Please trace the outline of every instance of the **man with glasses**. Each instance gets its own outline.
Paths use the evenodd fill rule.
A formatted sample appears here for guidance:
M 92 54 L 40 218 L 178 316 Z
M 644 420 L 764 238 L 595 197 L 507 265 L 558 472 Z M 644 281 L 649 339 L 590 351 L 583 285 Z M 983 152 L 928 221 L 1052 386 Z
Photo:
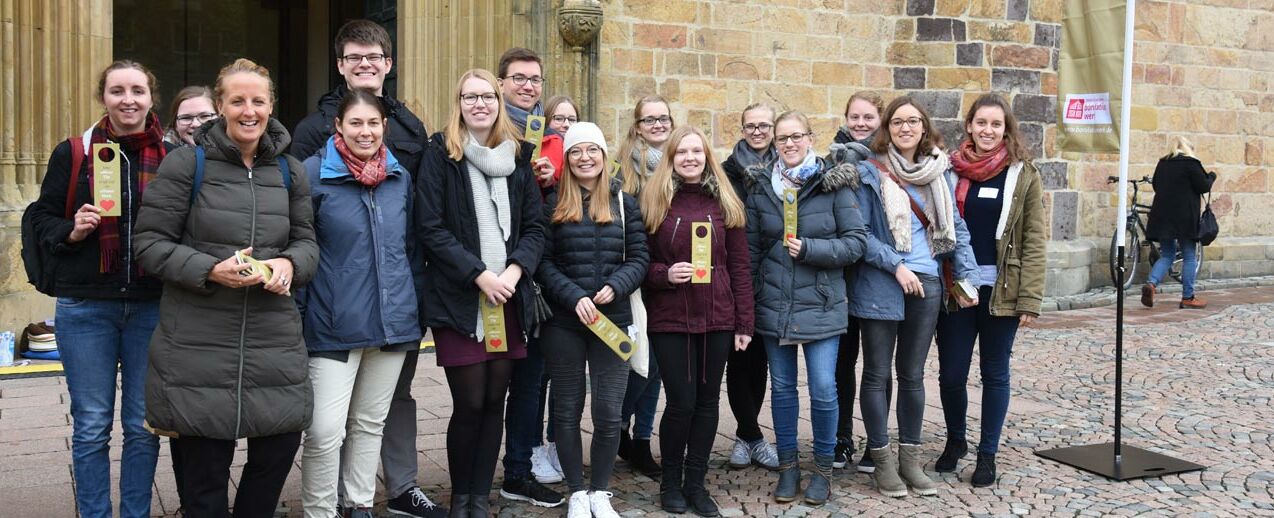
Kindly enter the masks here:
M 498 69 L 498 76 L 507 111 L 520 133 L 525 133 L 528 115 L 545 115 L 541 102 L 545 78 L 543 74 L 542 59 L 534 51 L 524 48 L 516 47 L 508 50 L 501 56 Z M 547 191 L 559 180 L 563 165 L 562 135 L 546 125 L 541 143 L 541 154 L 542 160 L 533 165 L 541 187 Z
M 402 167 L 416 178 L 428 137 L 425 126 L 407 106 L 384 93 L 384 82 L 393 65 L 391 40 L 386 30 L 371 20 L 352 20 L 341 27 L 335 36 L 336 66 L 346 82 L 320 98 L 316 111 L 306 116 L 292 133 L 291 154 L 303 160 L 317 153 L 333 133 L 333 126 L 339 104 L 347 93 L 356 88 L 370 92 L 379 98 L 388 116 L 388 129 L 383 140 Z M 389 511 L 398 515 L 418 517 L 446 517 L 448 509 L 432 502 L 416 483 L 418 470 L 416 443 L 417 433 L 416 404 L 410 392 L 417 366 L 419 349 L 413 348 L 407 352 L 385 423 L 381 448 L 381 458 L 386 494 L 390 496 Z

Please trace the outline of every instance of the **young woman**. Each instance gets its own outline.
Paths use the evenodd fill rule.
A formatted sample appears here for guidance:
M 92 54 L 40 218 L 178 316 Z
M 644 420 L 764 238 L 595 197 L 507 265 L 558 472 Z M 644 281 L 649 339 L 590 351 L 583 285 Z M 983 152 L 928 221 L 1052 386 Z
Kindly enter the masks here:
M 860 403 L 868 438 L 867 447 L 876 467 L 872 475 L 881 493 L 893 497 L 906 497 L 909 488 L 921 495 L 936 495 L 936 487 L 922 470 L 920 438 L 924 407 L 924 364 L 934 333 L 937 317 L 948 290 L 939 279 L 940 262 L 955 255 L 955 279 L 977 282 L 978 273 L 963 220 L 955 209 L 952 188 L 956 181 L 927 113 L 908 96 L 902 96 L 889 103 L 883 117 L 890 135 L 873 141 L 874 160 L 859 163 L 858 203 L 869 229 L 866 252 L 850 279 L 850 315 L 859 318 L 863 341 L 864 369 Z M 892 455 L 888 430 L 888 398 L 885 391 L 896 367 L 898 379 L 897 419 L 900 446 L 897 458 Z M 976 305 L 977 299 L 959 299 L 961 307 Z
M 849 182 L 857 175 L 851 163 L 831 168 L 813 151 L 814 137 L 804 114 L 789 111 L 778 118 L 775 126 L 778 160 L 769 169 L 753 170 L 748 201 L 748 239 L 757 290 L 756 329 L 761 344 L 766 348 L 773 388 L 772 407 L 781 473 L 773 496 L 780 502 L 792 502 L 800 489 L 797 431 L 799 413 L 797 387 L 797 346 L 803 348 L 806 362 L 814 439 L 814 460 L 817 469 L 804 493 L 805 503 L 821 506 L 830 497 L 838 410 L 835 374 L 838 349 L 849 319 L 844 270 L 863 255 L 866 231 Z M 786 233 L 785 205 L 797 203 L 796 233 Z
M 980 272 L 978 306 L 940 313 L 937 328 L 940 394 L 947 431 L 947 443 L 934 468 L 939 472 L 955 472 L 958 460 L 967 453 L 966 420 L 968 401 L 967 384 L 975 340 L 978 345 L 982 385 L 981 438 L 977 448 L 977 465 L 971 481 L 974 487 L 989 487 L 996 479 L 995 457 L 1009 402 L 1009 362 L 1018 324 L 1030 325 L 1039 314 L 1044 285 L 1045 249 L 1047 238 L 1044 220 L 1040 177 L 1028 154 L 1009 104 L 997 94 L 984 94 L 975 101 L 965 116 L 966 137 L 949 157 L 957 175 L 955 202 L 969 229 L 970 243 Z
M 417 236 L 427 259 L 422 292 L 424 323 L 432 329 L 439 366 L 444 367 L 454 406 L 447 433 L 447 454 L 453 494 L 451 512 L 453 516 L 487 516 L 494 471 L 503 433 L 503 409 L 514 360 L 526 357 L 526 330 L 530 329 L 534 302 L 531 277 L 538 266 L 543 240 L 540 193 L 532 173 L 530 157 L 534 147 L 521 141 L 509 118 L 496 78 L 488 70 L 474 69 L 463 73 L 453 92 L 451 110 L 445 130 L 435 135 L 424 158 L 415 207 Z M 479 299 L 502 306 L 506 352 L 487 352 L 485 326 L 480 322 Z
M 99 74 L 95 95 L 107 113 L 81 136 L 59 144 L 53 151 L 33 211 L 33 224 L 46 257 L 58 261 L 52 290 L 56 296 L 56 336 L 70 396 L 73 428 L 71 442 L 76 504 L 81 517 L 112 517 L 109 445 L 114 418 L 117 368 L 121 379 L 120 416 L 124 436 L 121 463 L 119 516 L 149 517 L 158 441 L 144 426 L 145 400 L 143 390 L 147 369 L 148 344 L 159 317 L 160 282 L 134 262 L 133 249 L 137 213 L 145 190 L 166 154 L 162 126 L 154 112 L 156 79 L 143 65 L 127 60 L 114 62 Z M 104 208 L 93 204 L 96 195 L 90 187 L 95 174 L 92 157 L 93 144 L 114 143 L 120 146 L 120 216 L 101 216 Z
M 666 512 L 681 513 L 689 508 L 701 516 L 719 516 L 718 508 L 703 486 L 709 457 L 717 427 L 720 384 L 730 349 L 747 349 L 753 333 L 753 294 L 745 225 L 745 207 L 728 183 L 701 131 L 692 127 L 677 128 L 668 139 L 668 148 L 641 196 L 651 260 L 642 290 L 647 303 L 651 351 L 661 366 L 661 378 L 667 394 L 667 405 L 660 423 L 660 447 L 662 456 L 661 505 Z M 709 240 L 709 265 L 691 263 L 695 237 Z M 694 276 L 711 282 L 691 282 Z
M 649 180 L 663 155 L 663 150 L 676 124 L 670 115 L 669 105 L 662 97 L 648 96 L 639 100 L 634 108 L 632 123 L 616 158 L 620 165 L 619 176 L 622 181 L 623 190 L 641 199 L 642 188 Z M 651 455 L 650 440 L 653 431 L 661 384 L 657 357 L 650 355 L 648 377 L 643 377 L 635 372 L 630 373 L 622 415 L 621 440 L 619 456 L 627 460 L 634 469 L 650 477 L 658 477 L 662 468 Z M 629 423 L 635 414 L 631 436 Z
M 185 145 L 195 145 L 194 136 L 200 126 L 217 118 L 211 90 L 204 86 L 188 86 L 179 91 L 171 106 L 170 113 L 170 125 L 164 137 L 164 142 L 175 147 Z
M 830 151 L 829 160 L 836 164 L 847 163 L 854 165 L 873 156 L 870 148 L 880 126 L 880 114 L 884 106 L 879 95 L 870 91 L 860 91 L 852 95 L 847 102 L 845 113 L 845 124 L 839 128 Z M 853 418 L 855 398 L 858 385 L 855 371 L 860 353 L 860 326 L 857 318 L 850 315 L 846 332 L 841 338 L 837 360 L 836 377 L 839 407 L 839 418 L 834 462 L 834 468 L 845 468 L 851 462 L 855 449 L 853 437 Z M 867 473 L 874 471 L 874 465 L 868 453 L 865 449 L 857 465 L 857 471 Z M 892 392 L 891 387 L 886 387 L 886 400 L 889 400 Z
M 540 339 L 552 381 L 558 452 L 570 492 L 568 517 L 619 517 L 610 504 L 609 482 L 619 444 L 620 415 L 629 370 L 627 364 L 587 327 L 602 314 L 624 331 L 632 322 L 628 295 L 640 287 L 649 260 L 644 229 L 635 198 L 619 189 L 619 182 L 606 174 L 607 150 L 604 135 L 596 125 L 586 122 L 574 125 L 565 135 L 566 171 L 556 193 L 550 195 L 545 206 L 545 247 L 538 275 L 554 315 L 541 329 Z M 586 392 L 591 392 L 593 430 L 591 483 L 585 491 L 580 424 Z M 591 378 L 591 391 L 585 385 L 585 365 Z M 618 197 L 623 197 L 622 212 Z
M 297 295 L 309 356 L 309 371 L 314 394 L 313 419 L 304 436 L 302 459 L 302 502 L 307 516 L 326 518 L 335 515 L 339 504 L 356 516 L 371 515 L 384 423 L 406 352 L 418 348 L 421 337 L 408 246 L 414 246 L 411 224 L 413 181 L 384 143 L 387 116 L 377 97 L 365 90 L 352 90 L 340 102 L 334 124 L 337 133 L 305 165 L 312 191 L 316 233 L 320 251 L 318 272 L 313 283 Z M 337 503 L 339 471 L 342 494 L 346 501 Z M 347 455 L 341 463 L 342 445 Z
M 565 135 L 571 126 L 579 122 L 580 111 L 578 106 L 571 97 L 558 95 L 550 98 L 545 104 L 545 116 L 548 121 L 549 127 L 560 134 Z
M 758 423 L 758 418 L 764 401 L 769 374 L 765 347 L 759 346 L 730 352 L 726 380 L 729 405 L 737 423 L 735 443 L 729 461 L 730 468 L 741 469 L 756 465 L 772 470 L 779 469 L 779 456 L 773 444 L 765 440 Z M 767 171 L 778 158 L 773 143 L 776 111 L 765 103 L 749 105 L 741 115 L 741 129 L 743 137 L 735 145 L 732 153 L 721 165 L 740 199 L 747 200 L 747 186 L 751 181 L 748 177 L 750 171 Z
M 178 148 L 164 161 L 154 182 L 147 188 L 135 238 L 138 262 L 165 282 L 160 321 L 153 338 L 146 388 L 147 423 L 159 433 L 176 437 L 173 450 L 177 450 L 187 516 L 229 516 L 228 489 L 237 440 L 247 438 L 248 454 L 233 507 L 240 516 L 265 516 L 273 512 L 312 412 L 312 396 L 300 319 L 291 291 L 312 279 L 318 263 L 308 182 L 300 162 L 282 153 L 291 141 L 288 132 L 271 114 L 275 97 L 267 69 L 243 58 L 221 69 L 214 93 L 221 118 L 195 133 L 200 148 Z M 268 278 L 236 260 L 237 250 L 270 266 L 272 273 Z M 195 172 L 200 168 L 198 152 L 203 152 L 203 179 L 196 185 Z
M 1154 196 L 1147 226 L 1147 239 L 1159 242 L 1161 255 L 1153 266 L 1146 284 L 1142 286 L 1141 302 L 1148 307 L 1153 307 L 1157 286 L 1168 273 L 1178 249 L 1182 251 L 1183 259 L 1182 278 L 1183 290 L 1179 308 L 1203 309 L 1207 303 L 1193 294 L 1198 260 L 1195 247 L 1198 240 L 1198 223 L 1200 211 L 1200 197 L 1210 191 L 1216 179 L 1216 173 L 1206 172 L 1201 163 L 1195 156 L 1190 142 L 1184 137 L 1178 136 L 1170 153 L 1159 160 L 1153 178 Z

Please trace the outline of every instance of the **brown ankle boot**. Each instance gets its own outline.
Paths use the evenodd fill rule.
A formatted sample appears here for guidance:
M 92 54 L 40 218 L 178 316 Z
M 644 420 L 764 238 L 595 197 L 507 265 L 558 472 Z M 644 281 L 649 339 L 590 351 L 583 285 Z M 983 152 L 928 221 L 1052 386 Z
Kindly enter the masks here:
M 1195 297 L 1187 299 L 1182 299 L 1179 305 L 1179 308 L 1184 309 L 1203 309 L 1207 307 L 1207 302 L 1201 298 Z
M 1147 283 L 1142 286 L 1141 293 L 1141 303 L 1146 307 L 1154 307 L 1155 284 Z

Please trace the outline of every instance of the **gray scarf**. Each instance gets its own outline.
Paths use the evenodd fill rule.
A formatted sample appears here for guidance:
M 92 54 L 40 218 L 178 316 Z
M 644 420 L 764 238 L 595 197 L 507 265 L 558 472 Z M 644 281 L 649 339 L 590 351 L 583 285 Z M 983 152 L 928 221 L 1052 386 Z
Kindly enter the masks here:
M 749 146 L 746 139 L 741 139 L 735 145 L 731 155 L 741 168 L 746 171 L 750 166 L 757 165 L 767 166 L 775 161 L 777 157 L 777 153 L 772 145 L 766 148 L 764 153 L 759 153 Z
M 505 270 L 507 259 L 506 243 L 511 236 L 512 229 L 508 177 L 515 171 L 515 154 L 517 141 L 507 140 L 492 149 L 478 144 L 471 135 L 464 144 L 464 156 L 470 181 L 477 225 L 479 233 L 480 257 L 488 270 L 498 275 Z M 476 335 L 479 341 L 483 339 L 484 333 L 479 313 Z
M 630 158 L 636 168 L 637 172 L 647 177 L 652 176 L 663 154 L 660 149 L 646 145 L 635 146 L 630 154 Z M 646 150 L 644 163 L 643 161 L 642 147 Z

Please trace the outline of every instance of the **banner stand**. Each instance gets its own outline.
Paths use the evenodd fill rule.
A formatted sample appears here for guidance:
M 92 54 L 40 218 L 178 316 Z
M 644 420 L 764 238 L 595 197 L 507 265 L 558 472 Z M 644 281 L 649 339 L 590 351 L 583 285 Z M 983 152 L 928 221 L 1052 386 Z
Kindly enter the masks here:
M 1114 438 L 1112 442 L 1035 451 L 1036 455 L 1117 481 L 1122 481 L 1202 470 L 1205 466 L 1131 446 L 1124 446 L 1122 442 L 1122 396 L 1124 300 L 1125 296 L 1124 281 L 1126 273 L 1124 241 L 1125 226 L 1124 219 L 1127 209 L 1127 178 L 1132 97 L 1131 92 L 1135 11 L 1136 0 L 1128 0 L 1125 6 L 1124 46 L 1120 133 L 1119 196 L 1116 230 L 1118 246 L 1117 272 L 1115 282 L 1117 288 L 1115 342 L 1115 393 Z

